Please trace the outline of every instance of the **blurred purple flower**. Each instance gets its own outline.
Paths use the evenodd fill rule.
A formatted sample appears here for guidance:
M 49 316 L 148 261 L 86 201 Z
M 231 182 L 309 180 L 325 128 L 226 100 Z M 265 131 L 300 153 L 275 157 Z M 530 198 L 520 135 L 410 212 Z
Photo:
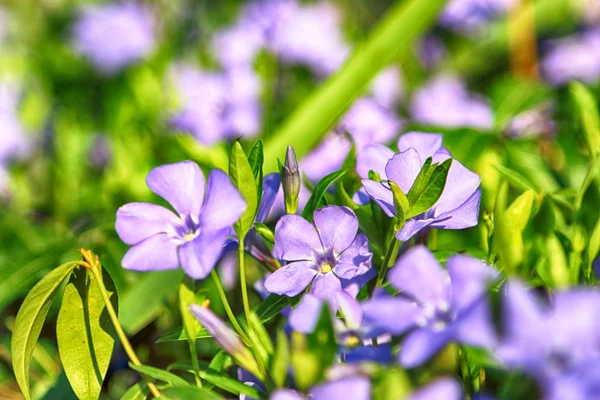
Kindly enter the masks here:
M 523 370 L 537 380 L 548 398 L 596 398 L 600 393 L 600 388 L 597 384 L 598 380 L 598 373 L 586 374 L 582 372 L 592 366 L 597 372 L 600 365 L 600 292 L 592 289 L 578 288 L 554 294 L 549 304 L 545 305 L 540 301 L 518 281 L 510 281 L 504 286 L 503 297 L 503 339 L 496 352 L 497 356 L 509 367 Z M 573 389 L 573 384 L 582 391 L 595 390 L 595 396 L 577 397 L 557 397 L 552 391 Z M 592 380 L 586 381 L 587 376 Z
M 520 113 L 513 118 L 508 124 L 505 129 L 506 134 L 511 137 L 520 137 L 524 138 L 528 137 L 547 136 L 552 136 L 555 132 L 556 128 L 556 124 L 552 119 L 552 115 L 554 107 L 552 103 L 544 103 Z
M 0 136 L 0 166 L 5 166 L 8 162 L 25 156 L 29 150 L 29 142 L 19 119 L 18 108 L 20 93 L 15 83 L 11 82 L 0 82 L 0 125 L 2 129 Z
M 376 76 L 371 83 L 370 88 L 370 92 L 372 96 L 379 104 L 381 106 L 391 111 L 395 108 L 403 97 L 404 91 L 402 76 L 399 69 L 394 66 L 385 69 Z
M 488 27 L 490 22 L 511 10 L 516 4 L 516 0 L 451 0 L 445 8 L 440 21 L 440 24 L 463 34 L 476 34 Z
M 202 144 L 209 145 L 219 141 L 236 138 L 240 136 L 254 137 L 260 128 L 260 121 L 261 115 L 259 102 L 260 86 L 260 80 L 252 69 L 243 67 L 231 69 L 224 72 L 209 72 L 187 65 L 181 65 L 174 68 L 173 74 L 177 90 L 181 98 L 181 106 L 171 119 L 171 124 L 174 128 L 192 133 Z
M 483 98 L 469 93 L 464 83 L 458 77 L 446 76 L 442 75 L 435 78 L 427 84 L 416 91 L 411 106 L 411 114 L 413 119 L 420 124 L 452 128 L 469 127 L 488 131 L 493 125 L 493 117 L 491 108 Z
M 409 396 L 408 400 L 461 400 L 463 397 L 461 384 L 454 379 L 450 378 L 439 378 L 423 387 L 419 388 Z
M 314 212 L 314 226 L 300 216 L 294 215 L 284 215 L 276 225 L 275 238 L 276 256 L 287 263 L 269 276 L 265 282 L 266 288 L 269 292 L 292 297 L 300 293 L 310 285 L 309 293 L 335 304 L 335 294 L 343 289 L 345 282 L 354 280 L 370 271 L 372 255 L 369 250 L 366 236 L 358 233 L 358 219 L 348 207 L 328 206 Z
M 551 84 L 559 86 L 564 84 L 572 80 L 579 80 L 589 84 L 595 83 L 600 77 L 600 29 L 593 29 L 576 35 L 556 40 L 549 43 L 550 50 L 546 54 L 543 59 L 541 65 L 542 74 Z
M 303 400 L 307 399 L 316 400 L 334 400 L 338 399 L 357 400 L 371 400 L 371 385 L 369 379 L 363 376 L 349 376 L 343 378 L 321 384 L 309 390 L 309 397 L 305 397 L 296 391 L 289 389 L 279 389 L 271 395 L 270 400 Z
M 75 49 L 86 56 L 96 68 L 105 73 L 110 74 L 116 73 L 125 67 L 146 57 L 152 53 L 156 44 L 155 20 L 150 11 L 143 6 L 132 2 L 118 4 L 111 4 L 100 6 L 90 6 L 83 9 L 73 29 L 73 40 Z
M 362 304 L 366 321 L 397 335 L 402 334 L 410 330 L 403 342 L 399 357 L 400 363 L 409 368 L 420 365 L 452 341 L 470 345 L 488 347 L 494 345 L 495 337 L 488 305 L 485 298 L 488 284 L 498 277 L 498 272 L 481 261 L 465 255 L 456 255 L 449 258 L 446 272 L 430 251 L 423 246 L 416 246 L 400 258 L 389 274 L 389 279 L 393 287 L 401 291 L 401 295 L 396 297 L 386 296 L 378 296 Z
M 418 53 L 420 62 L 426 70 L 434 70 L 438 65 L 447 55 L 447 50 L 442 40 L 435 36 L 431 35 L 425 35 L 418 44 Z
M 442 135 L 415 132 L 411 132 L 401 136 L 398 142 L 399 153 L 394 155 L 387 162 L 386 159 L 392 151 L 382 146 L 375 146 L 367 148 L 364 153 L 357 158 L 357 170 L 362 176 L 370 170 L 380 173 L 382 182 L 367 179 L 363 179 L 363 188 L 368 196 L 376 202 L 390 218 L 395 216 L 391 189 L 385 180 L 390 180 L 397 184 L 404 193 L 408 193 L 427 158 L 432 157 L 434 163 L 439 163 L 451 157 L 447 149 L 442 146 Z M 463 229 L 477 225 L 481 192 L 478 188 L 481 180 L 477 174 L 467 169 L 457 160 L 453 159 L 443 191 L 437 202 L 427 211 L 406 221 L 403 227 L 397 234 L 398 240 L 405 241 L 426 227 L 445 229 Z M 360 193 L 355 198 L 359 201 L 365 198 Z
M 216 56 L 222 66 L 226 69 L 251 66 L 258 54 L 265 45 L 265 38 L 260 26 L 243 14 L 238 23 L 224 30 L 217 32 L 212 41 L 213 52 Z
M 181 265 L 186 274 L 195 279 L 203 279 L 209 274 L 220 257 L 227 239 L 232 231 L 232 226 L 240 217 L 247 206 L 241 195 L 224 172 L 217 169 L 210 172 L 205 194 L 204 175 L 198 166 L 190 160 L 178 163 L 163 165 L 150 171 L 146 180 L 150 189 L 171 204 L 178 215 L 163 207 L 148 203 L 130 203 L 120 207 L 117 212 L 116 229 L 119 236 L 125 243 L 132 246 L 122 260 L 123 267 L 130 270 L 147 271 L 174 269 Z

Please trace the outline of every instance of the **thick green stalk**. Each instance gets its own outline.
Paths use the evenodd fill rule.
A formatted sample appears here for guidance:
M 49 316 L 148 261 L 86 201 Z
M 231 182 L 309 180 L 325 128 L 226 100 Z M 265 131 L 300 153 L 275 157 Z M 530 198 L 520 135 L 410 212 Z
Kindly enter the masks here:
M 385 15 L 382 20 L 369 35 L 365 43 L 357 47 L 353 55 L 343 68 L 325 82 L 310 96 L 301 105 L 284 123 L 265 145 L 265 172 L 275 172 L 277 168 L 277 157 L 283 157 L 288 145 L 292 145 L 299 159 L 319 141 L 342 113 L 348 108 L 355 98 L 362 94 L 373 77 L 387 65 L 388 61 L 401 52 L 408 51 L 416 39 L 434 23 L 447 0 L 409 0 L 407 1 L 398 1 Z

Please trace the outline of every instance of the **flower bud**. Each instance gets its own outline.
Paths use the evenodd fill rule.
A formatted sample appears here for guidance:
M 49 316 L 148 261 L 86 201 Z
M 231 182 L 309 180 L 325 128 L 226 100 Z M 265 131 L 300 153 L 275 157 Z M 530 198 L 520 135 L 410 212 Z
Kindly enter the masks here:
M 282 177 L 286 214 L 295 214 L 298 207 L 298 202 L 301 182 L 300 179 L 298 164 L 295 153 L 292 146 L 288 146 L 284 165 L 281 172 Z

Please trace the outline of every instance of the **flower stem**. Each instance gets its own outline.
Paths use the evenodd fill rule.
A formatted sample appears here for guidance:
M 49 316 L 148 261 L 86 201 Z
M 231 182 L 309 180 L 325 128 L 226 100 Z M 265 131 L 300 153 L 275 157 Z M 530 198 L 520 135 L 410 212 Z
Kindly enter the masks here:
M 251 321 L 250 316 L 250 310 L 248 296 L 246 276 L 245 265 L 244 261 L 245 253 L 244 238 L 240 236 L 239 240 L 238 253 L 239 259 L 240 277 L 242 297 L 243 306 L 246 319 L 247 326 L 250 331 L 252 331 Z
M 219 277 L 216 271 L 213 269 L 211 272 L 211 276 L 212 276 L 222 301 L 223 305 L 228 316 L 233 326 L 240 336 L 245 343 L 249 345 L 250 341 L 246 334 L 239 324 L 235 316 L 232 311 L 228 301 Z
M 109 315 L 121 343 L 126 353 L 133 364 L 137 366 L 142 366 L 142 364 L 126 335 L 118 319 L 117 314 L 113 306 L 103 282 L 102 278 L 101 265 L 98 257 L 88 250 L 80 249 L 80 253 L 82 254 L 85 261 L 80 264 L 89 269 L 93 274 L 106 306 Z M 160 393 L 155 385 L 150 378 L 143 374 L 141 375 L 146 381 L 149 389 L 153 396 L 156 398 L 160 397 Z
M 396 231 L 394 231 L 386 252 L 383 263 L 379 271 L 378 277 L 377 279 L 375 288 L 381 287 L 385 278 L 390 261 L 394 253 L 395 253 L 400 242 L 396 238 Z

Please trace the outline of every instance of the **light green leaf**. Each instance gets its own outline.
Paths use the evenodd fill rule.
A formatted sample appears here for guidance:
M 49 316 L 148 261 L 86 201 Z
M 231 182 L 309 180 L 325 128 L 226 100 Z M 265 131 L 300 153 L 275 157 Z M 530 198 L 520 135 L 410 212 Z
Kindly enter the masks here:
M 156 343 L 162 343 L 167 342 L 187 340 L 188 337 L 183 327 L 178 327 L 171 329 L 167 332 L 157 339 Z M 195 339 L 205 339 L 213 337 L 206 329 L 202 328 L 198 332 Z
M 266 398 L 266 394 L 255 387 L 250 386 L 210 368 L 208 370 L 200 373 L 202 379 L 228 392 L 238 396 L 241 394 L 257 399 Z
M 432 165 L 429 169 L 435 168 L 431 173 L 427 172 L 423 177 L 426 183 L 419 186 L 420 173 L 407 196 L 410 203 L 410 206 L 406 215 L 406 219 L 408 219 L 418 215 L 430 209 L 438 200 L 443 192 L 450 167 L 452 162 L 451 157 L 440 164 L 436 165 Z M 423 188 L 413 194 L 413 188 L 418 185 L 418 186 Z
M 251 167 L 244 151 L 239 142 L 235 142 L 232 148 L 229 164 L 229 174 L 233 183 L 238 189 L 246 201 L 247 207 L 244 213 L 238 222 L 233 227 L 240 238 L 244 238 L 246 234 L 251 228 L 257 211 L 258 205 L 257 184 Z
M 373 399 L 390 400 L 404 399 L 408 398 L 411 388 L 410 380 L 404 371 L 398 367 L 391 367 L 393 368 L 381 369 L 375 377 L 373 387 Z
M 60 266 L 49 273 L 35 285 L 26 297 L 17 315 L 15 322 L 11 341 L 11 345 L 13 370 L 18 384 L 26 400 L 31 398 L 29 372 L 31 359 L 34 350 L 46 317 L 56 291 L 69 276 L 77 264 L 76 262 L 70 262 Z
M 274 243 L 274 232 L 266 225 L 262 223 L 256 222 L 254 226 L 255 230 L 262 238 L 271 243 Z
M 270 370 L 270 374 L 276 387 L 284 387 L 287 376 L 288 368 L 290 361 L 290 352 L 288 339 L 284 331 L 278 329 L 277 334 L 277 339 L 275 353 L 271 360 Z
M 519 190 L 523 192 L 529 190 L 537 191 L 535 187 L 525 177 L 519 173 L 500 164 L 495 164 L 494 167 L 512 186 Z
M 193 288 L 193 284 L 188 280 L 184 280 L 179 286 L 179 306 L 184 329 L 187 338 L 191 345 L 195 347 L 196 338 L 203 328 L 198 321 L 189 310 L 190 305 L 198 303 Z M 191 341 L 190 338 L 194 338 Z
M 408 199 L 397 184 L 389 180 L 389 185 L 391 189 L 393 196 L 393 202 L 396 216 L 401 223 L 405 222 L 405 218 L 409 208 L 409 203 Z
M 127 390 L 119 400 L 144 400 L 148 397 L 149 391 L 147 384 L 144 382 L 138 382 Z
M 600 255 L 600 218 L 596 224 L 592 232 L 587 249 L 588 274 L 591 275 L 593 261 Z
M 84 400 L 98 399 L 113 351 L 116 333 L 94 275 L 87 268 L 80 267 L 73 272 L 65 289 L 57 319 L 56 329 L 58 349 L 63 367 L 71 385 L 78 398 Z M 103 281 L 114 308 L 118 310 L 118 301 L 114 284 L 107 272 L 103 270 Z
M 598 111 L 598 106 L 592 94 L 582 83 L 575 81 L 570 84 L 569 88 L 572 96 L 578 108 L 583 127 L 583 131 L 592 157 L 595 158 L 600 152 L 600 117 Z
M 560 241 L 555 234 L 551 234 L 546 239 L 546 247 L 547 259 L 549 271 L 549 275 L 555 288 L 564 288 L 568 287 L 570 278 L 567 258 L 563 247 Z
M 130 362 L 129 367 L 149 377 L 166 383 L 171 386 L 184 387 L 191 386 L 188 382 L 176 375 L 167 371 L 157 368 L 149 366 L 143 365 L 139 366 L 134 364 Z
M 332 173 L 326 176 L 319 181 L 314 190 L 312 194 L 302 212 L 302 217 L 310 222 L 312 221 L 313 217 L 313 212 L 317 209 L 323 206 L 323 199 L 328 188 L 336 181 L 346 174 L 347 170 L 341 170 Z
M 166 388 L 161 390 L 161 399 L 165 397 L 165 400 L 219 400 L 223 399 L 223 397 L 213 392 L 203 388 L 189 386 L 191 387 L 174 387 Z
M 257 194 L 258 198 L 257 202 L 259 205 L 262 197 L 263 173 L 264 155 L 263 144 L 262 139 L 258 139 L 253 146 L 248 156 L 248 161 L 251 167 L 256 182 L 257 188 Z
M 594 159 L 592 164 L 589 169 L 583 182 L 582 185 L 578 191 L 575 200 L 575 211 L 579 211 L 581 207 L 585 193 L 593 181 L 600 173 L 600 155 L 597 155 Z

